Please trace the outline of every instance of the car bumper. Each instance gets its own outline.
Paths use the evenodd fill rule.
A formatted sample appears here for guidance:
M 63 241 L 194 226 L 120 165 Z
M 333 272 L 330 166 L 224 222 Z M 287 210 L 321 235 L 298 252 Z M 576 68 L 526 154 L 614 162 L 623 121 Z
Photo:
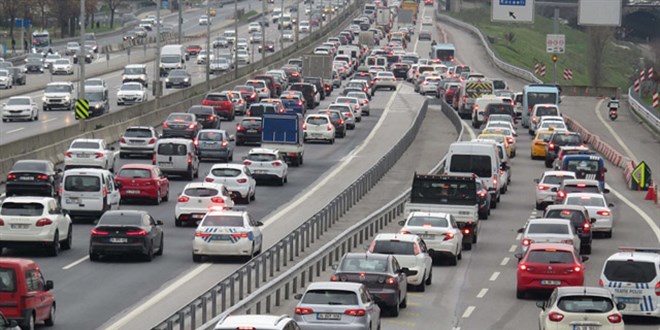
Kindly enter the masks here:
M 135 254 L 144 254 L 148 253 L 147 248 L 143 242 L 135 243 L 104 243 L 94 242 L 90 244 L 90 253 L 100 254 L 105 255 L 112 255 Z
M 6 230 L 0 231 L 0 244 L 5 247 L 14 246 L 27 246 L 48 244 L 53 242 L 54 232 L 55 228 L 52 228 L 52 232 L 49 230 L 43 230 L 40 232 L 36 233 L 31 230 L 29 234 L 15 235 L 17 234 L 9 233 L 7 232 L 12 230 Z
M 66 208 L 63 205 L 62 209 L 67 211 L 70 215 L 70 216 L 91 217 L 98 218 L 104 214 L 106 210 L 82 210 L 78 209 L 78 210 Z
M 44 103 L 43 104 L 43 108 L 48 109 L 67 109 L 71 108 L 71 102 L 59 103 L 52 103 L 46 102 Z
M 5 119 L 29 119 L 33 116 L 30 110 L 26 110 L 28 111 L 12 112 L 8 111 L 4 111 L 2 114 L 2 118 Z
M 541 203 L 548 203 L 553 204 L 555 200 L 556 194 L 556 193 L 549 190 L 547 191 L 549 192 L 543 191 L 538 191 L 537 189 L 536 194 L 536 202 L 540 204 Z
M 398 298 L 398 294 L 396 290 L 390 289 L 377 289 L 369 288 L 368 290 L 371 295 L 378 297 L 378 305 L 382 307 L 388 307 L 395 306 L 399 303 Z
M 601 217 L 595 216 L 596 222 L 592 223 L 591 230 L 595 232 L 609 232 L 612 230 L 613 226 L 613 222 L 611 217 Z
M 122 199 L 139 199 L 143 198 L 156 199 L 159 193 L 159 188 L 155 186 L 150 187 L 146 186 L 135 187 L 123 186 L 119 191 Z
M 248 143 L 260 143 L 261 141 L 261 134 L 256 135 L 244 134 L 237 134 L 236 136 L 236 140 L 237 142 Z
M 79 168 L 81 167 L 104 168 L 105 168 L 106 161 L 105 159 L 101 160 L 91 159 L 72 159 L 66 158 L 64 162 L 64 165 L 65 169 L 77 167 Z
M 252 251 L 253 240 L 245 239 L 241 238 L 233 242 L 230 240 L 215 240 L 207 242 L 203 238 L 195 237 L 193 241 L 193 252 L 196 254 L 208 256 L 209 255 L 251 255 Z
M 117 98 L 117 103 L 120 104 L 135 104 L 144 102 L 144 99 L 142 98 Z
M 163 138 L 172 137 L 178 137 L 192 139 L 196 136 L 194 131 L 189 131 L 169 130 L 163 130 L 162 135 Z
M 154 146 L 156 145 L 133 145 L 120 143 L 120 151 L 126 153 L 133 153 L 148 154 L 152 154 L 154 151 Z
M 225 149 L 214 150 L 206 149 L 198 149 L 199 151 L 199 157 L 210 158 L 228 158 L 230 154 L 229 150 Z
M 325 132 L 305 132 L 304 135 L 304 139 L 307 140 L 330 140 L 334 139 L 335 135 L 335 132 L 329 131 Z
M 453 256 L 456 255 L 457 248 L 457 244 L 462 243 L 460 242 L 455 243 L 450 241 L 428 240 L 425 240 L 429 253 L 432 257 L 439 256 L 445 256 L 449 255 Z
M 49 183 L 29 182 L 8 182 L 6 185 L 6 193 L 9 197 L 13 194 L 19 195 L 26 194 L 36 193 L 49 196 L 53 188 Z
M 375 85 L 375 89 L 384 88 L 395 88 L 396 86 L 396 82 L 388 82 L 384 83 L 378 83 Z
M 550 291 L 559 286 L 584 286 L 584 278 L 575 276 L 571 277 L 567 276 L 534 274 L 534 276 L 527 275 L 523 276 L 519 274 L 517 277 L 517 290 L 546 290 Z M 558 285 L 549 285 L 541 284 L 541 281 L 558 281 L 561 283 Z
M 339 321 L 325 321 L 323 324 L 321 320 L 313 323 L 304 321 L 299 317 L 294 317 L 294 319 L 301 329 L 308 330 L 335 330 L 333 329 L 342 330 L 362 330 L 369 329 L 369 325 L 366 317 L 354 318 L 356 322 L 348 323 L 338 323 Z

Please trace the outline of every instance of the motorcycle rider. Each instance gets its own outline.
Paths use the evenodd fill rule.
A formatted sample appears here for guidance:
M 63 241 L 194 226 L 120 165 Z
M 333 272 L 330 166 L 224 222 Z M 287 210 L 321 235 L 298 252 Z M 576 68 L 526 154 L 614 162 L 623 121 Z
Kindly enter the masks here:
M 614 109 L 618 109 L 619 105 L 619 101 L 616 98 L 616 96 L 611 96 L 611 98 L 608 103 L 607 105 L 610 110 Z

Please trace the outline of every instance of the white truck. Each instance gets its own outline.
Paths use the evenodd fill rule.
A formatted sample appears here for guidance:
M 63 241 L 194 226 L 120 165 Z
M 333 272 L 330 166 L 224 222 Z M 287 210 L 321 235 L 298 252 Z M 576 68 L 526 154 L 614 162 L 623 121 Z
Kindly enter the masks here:
M 189 60 L 189 56 L 186 51 L 186 49 L 183 45 L 177 44 L 175 45 L 166 45 L 162 47 L 160 54 L 159 67 L 159 71 L 161 76 L 166 76 L 168 72 L 174 69 L 185 69 L 185 62 Z
M 477 241 L 479 226 L 479 203 L 476 186 L 476 178 L 472 175 L 441 175 L 419 174 L 415 173 L 412 184 L 410 202 L 406 203 L 404 210 L 406 216 L 412 212 L 416 211 L 429 212 L 441 212 L 451 214 L 455 220 L 458 227 L 462 230 L 463 236 L 462 246 L 464 250 L 470 250 Z
M 389 8 L 385 7 L 378 7 L 376 10 L 376 25 L 378 26 L 382 26 L 387 27 L 388 30 L 391 26 L 391 12 Z

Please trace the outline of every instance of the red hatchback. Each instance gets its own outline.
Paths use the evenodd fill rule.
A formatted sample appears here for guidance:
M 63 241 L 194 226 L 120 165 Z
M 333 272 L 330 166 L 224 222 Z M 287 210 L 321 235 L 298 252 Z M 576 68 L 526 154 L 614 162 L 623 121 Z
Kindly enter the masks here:
M 44 280 L 38 264 L 31 260 L 16 258 L 0 258 L 0 313 L 5 316 L 8 320 L 14 320 L 24 329 L 34 329 L 35 323 L 44 322 L 46 326 L 53 326 L 55 319 L 55 297 L 51 291 L 53 288 L 53 282 Z
M 119 190 L 122 201 L 141 199 L 147 199 L 152 201 L 157 205 L 163 201 L 167 201 L 169 197 L 169 190 L 170 184 L 168 178 L 164 175 L 156 165 L 144 164 L 128 164 L 121 167 L 115 178 L 116 182 L 121 184 Z
M 566 286 L 583 286 L 585 273 L 583 262 L 589 258 L 577 256 L 572 245 L 553 243 L 539 243 L 537 244 L 531 244 L 525 255 L 519 254 L 515 254 L 519 261 L 517 272 L 517 288 L 516 295 L 518 299 L 522 299 L 526 297 L 526 293 L 531 290 L 546 291 L 552 291 L 555 287 Z
M 235 106 L 233 102 L 227 95 L 220 93 L 208 93 L 205 98 L 202 102 L 202 105 L 211 106 L 214 108 L 216 115 L 224 118 L 230 121 L 233 121 L 235 116 Z

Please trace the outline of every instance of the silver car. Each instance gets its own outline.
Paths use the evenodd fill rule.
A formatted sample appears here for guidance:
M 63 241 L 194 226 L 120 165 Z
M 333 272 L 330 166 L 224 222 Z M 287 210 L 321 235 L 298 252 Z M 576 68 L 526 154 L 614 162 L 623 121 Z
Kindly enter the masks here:
M 536 184 L 536 210 L 544 210 L 546 206 L 554 203 L 556 196 L 557 190 L 564 180 L 572 179 L 576 179 L 575 172 L 569 171 L 546 171 L 540 179 L 533 179 Z
M 532 243 L 561 243 L 573 246 L 576 252 L 580 252 L 581 241 L 572 224 L 569 219 L 553 219 L 540 218 L 536 219 L 529 219 L 525 226 L 518 231 L 523 234 L 521 240 L 521 250 L 524 254 Z
M 303 330 L 321 330 L 326 329 L 330 330 L 343 329 L 359 330 L 380 329 L 380 309 L 373 299 L 364 284 L 347 282 L 314 282 L 309 284 L 305 292 L 294 297 L 300 301 L 295 309 L 294 319 Z

